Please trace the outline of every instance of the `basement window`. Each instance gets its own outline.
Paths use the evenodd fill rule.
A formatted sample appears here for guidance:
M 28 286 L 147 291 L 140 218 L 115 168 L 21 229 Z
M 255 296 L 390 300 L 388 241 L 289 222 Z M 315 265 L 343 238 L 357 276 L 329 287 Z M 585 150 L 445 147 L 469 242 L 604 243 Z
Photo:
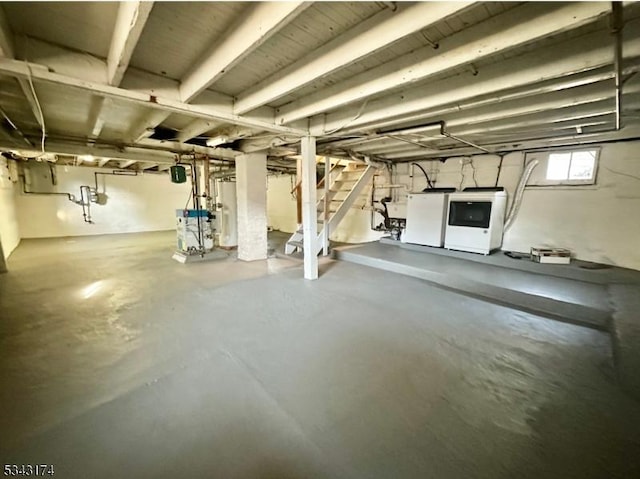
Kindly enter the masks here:
M 595 149 L 567 150 L 546 152 L 544 153 L 534 153 L 526 155 L 528 160 L 539 159 L 539 165 L 535 168 L 527 185 L 547 186 L 560 185 L 591 185 L 595 184 L 599 149 Z

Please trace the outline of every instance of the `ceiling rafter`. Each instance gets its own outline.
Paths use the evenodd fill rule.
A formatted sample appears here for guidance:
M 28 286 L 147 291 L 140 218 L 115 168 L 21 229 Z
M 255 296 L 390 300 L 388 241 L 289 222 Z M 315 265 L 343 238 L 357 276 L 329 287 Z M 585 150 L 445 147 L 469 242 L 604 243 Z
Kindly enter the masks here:
M 13 39 L 13 33 L 9 25 L 5 14 L 1 4 L 0 5 L 0 57 L 4 56 L 11 59 L 15 59 L 15 47 Z M 16 79 L 25 97 L 36 120 L 40 127 L 44 129 L 43 119 L 42 119 L 40 110 L 29 84 L 26 79 Z
M 14 57 L 14 53 L 13 34 L 1 4 L 0 7 L 0 55 L 5 57 L 12 58 Z
M 419 81 L 445 71 L 468 65 L 472 61 L 569 29 L 577 27 L 587 22 L 595 20 L 609 11 L 609 5 L 603 2 L 574 3 L 549 11 L 547 5 L 533 3 L 524 5 L 497 16 L 445 39 L 440 42 L 440 47 L 436 52 L 430 47 L 423 48 L 318 92 L 284 106 L 279 109 L 276 115 L 276 123 L 284 124 L 344 105 Z
M 615 130 L 611 121 L 611 127 L 599 127 L 591 133 L 559 132 L 526 138 L 519 136 L 508 138 L 494 139 L 482 144 L 496 153 L 503 153 L 511 151 L 517 151 L 550 147 L 559 147 L 580 145 L 622 140 L 630 138 L 640 138 L 640 125 L 636 124 L 630 126 L 626 132 Z M 448 158 L 478 154 L 476 149 L 466 147 L 452 147 L 430 150 L 422 150 L 411 155 L 397 157 L 393 161 L 402 162 L 409 162 L 421 159 L 435 159 Z
M 222 125 L 222 123 L 203 119 L 195 119 L 184 128 L 180 130 L 177 137 L 178 141 L 183 142 L 187 141 L 211 130 Z
M 568 41 L 542 52 L 537 51 L 485 67 L 482 72 L 471 81 L 468 74 L 433 82 L 427 85 L 410 89 L 369 102 L 364 112 L 357 119 L 350 110 L 339 111 L 317 118 L 318 125 L 312 128 L 312 134 L 321 135 L 326 131 L 358 131 L 364 128 L 378 128 L 382 125 L 402 120 L 410 115 L 435 109 L 451 103 L 467 101 L 482 95 L 495 95 L 504 90 L 526 86 L 612 64 L 611 47 L 606 43 L 607 33 L 598 32 Z M 640 36 L 625 42 L 625 54 L 628 58 L 640 56 Z
M 128 67 L 131 57 L 137 44 L 153 7 L 153 1 L 122 1 L 119 6 L 117 18 L 107 59 L 107 63 L 108 83 L 115 86 L 120 84 Z
M 204 118 L 279 133 L 301 136 L 308 134 L 306 130 L 277 125 L 263 120 L 236 115 L 230 112 L 205 106 L 189 104 L 161 97 L 146 94 L 94 82 L 82 80 L 57 73 L 51 72 L 43 65 L 29 64 L 20 61 L 0 59 L 0 73 L 20 78 L 26 78 L 30 75 L 35 80 L 62 86 L 67 88 L 90 92 L 96 95 L 136 104 L 157 110 L 162 110 L 167 113 L 175 113 L 196 118 Z
M 466 109 L 459 112 L 435 116 L 430 114 L 423 117 L 422 123 L 426 124 L 438 120 L 445 120 L 448 130 L 457 133 L 454 129 L 504 120 L 515 121 L 521 116 L 548 111 L 563 109 L 570 111 L 574 108 L 613 99 L 615 95 L 614 89 L 606 82 L 599 82 L 589 85 L 573 88 L 570 93 L 562 90 L 551 92 L 543 92 L 539 95 L 501 102 L 500 109 L 490 106 Z M 379 153 L 384 152 L 377 149 L 389 142 L 387 136 L 381 134 L 362 139 L 348 139 L 325 143 L 322 145 L 333 148 L 357 145 L 361 151 L 368 151 Z M 631 84 L 625 91 L 625 95 L 640 92 L 640 84 Z M 439 129 L 435 127 L 430 129 L 413 129 L 417 135 L 424 135 Z
M 244 114 L 283 96 L 292 91 L 314 81 L 319 77 L 340 69 L 397 41 L 432 25 L 469 7 L 474 2 L 419 2 L 415 4 L 398 4 L 395 10 L 385 9 L 330 41 L 281 71 L 267 78 L 250 90 L 239 95 L 233 110 L 238 114 Z
M 212 46 L 208 52 L 191 67 L 190 71 L 181 81 L 180 91 L 182 100 L 189 103 L 200 93 L 211 85 L 226 72 L 255 50 L 303 11 L 310 6 L 311 2 L 294 2 L 268 2 L 252 4 L 225 33 L 223 40 Z
M 120 162 L 119 167 L 122 169 L 126 169 L 136 164 L 137 162 L 137 160 L 128 160 Z
M 229 29 L 223 40 L 212 46 L 206 54 L 191 66 L 188 74 L 181 80 L 179 89 L 181 101 L 189 103 L 230 69 L 255 50 L 303 11 L 310 6 L 310 2 L 257 2 L 248 8 Z M 169 116 L 158 112 L 150 112 L 131 129 L 128 137 L 135 141 L 150 135 L 154 129 Z
M 107 59 L 107 84 L 114 86 L 119 86 L 129 65 L 130 60 L 153 6 L 153 1 L 123 1 L 119 3 L 118 12 Z M 89 122 L 91 126 L 90 138 L 94 139 L 99 137 L 105 123 L 104 114 L 105 105 L 108 101 L 103 97 L 99 97 L 92 107 L 93 112 Z

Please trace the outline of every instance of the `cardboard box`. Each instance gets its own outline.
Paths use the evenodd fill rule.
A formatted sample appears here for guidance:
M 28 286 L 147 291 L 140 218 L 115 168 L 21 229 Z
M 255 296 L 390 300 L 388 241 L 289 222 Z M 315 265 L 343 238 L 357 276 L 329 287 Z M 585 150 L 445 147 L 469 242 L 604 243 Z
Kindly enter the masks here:
M 569 264 L 571 259 L 571 251 L 563 248 L 554 248 L 532 247 L 531 250 L 531 260 L 535 262 L 551 264 Z

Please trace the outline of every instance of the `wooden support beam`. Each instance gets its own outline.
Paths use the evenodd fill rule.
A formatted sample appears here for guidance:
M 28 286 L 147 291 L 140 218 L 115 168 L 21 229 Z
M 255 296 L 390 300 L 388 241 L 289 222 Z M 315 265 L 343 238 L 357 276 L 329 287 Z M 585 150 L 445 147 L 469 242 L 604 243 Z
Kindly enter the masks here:
M 284 124 L 357 101 L 428 78 L 434 75 L 466 65 L 473 61 L 573 28 L 595 20 L 608 12 L 609 6 L 604 2 L 575 3 L 551 10 L 548 3 L 530 3 L 504 13 L 454 35 L 441 41 L 439 49 L 435 51 L 430 47 L 423 48 L 380 66 L 357 75 L 345 81 L 291 103 L 279 109 L 276 119 L 277 123 Z M 235 112 L 243 112 L 245 108 L 237 108 Z M 585 42 L 582 46 L 590 45 Z
M 119 165 L 121 169 L 126 169 L 133 165 L 137 163 L 137 161 L 135 160 L 130 160 L 126 161 L 120 162 L 120 165 Z
M 116 22 L 113 33 L 107 60 L 107 80 L 110 85 L 118 86 L 121 82 L 125 72 L 128 67 L 131 57 L 138 42 L 153 6 L 153 1 L 121 1 L 119 7 Z
M 0 5 L 0 56 L 8 58 L 14 58 L 15 56 L 13 34 L 1 4 Z
M 189 103 L 200 93 L 251 53 L 308 7 L 310 3 L 295 1 L 289 2 L 258 2 L 251 4 L 248 8 L 228 30 L 223 39 L 215 44 L 196 64 L 191 67 L 190 71 L 182 80 L 180 90 L 182 101 Z
M 238 114 L 244 114 L 283 96 L 290 92 L 334 71 L 338 70 L 399 40 L 438 22 L 468 7 L 474 2 L 418 2 L 414 4 L 400 2 L 395 10 L 387 9 L 353 27 L 283 70 L 271 76 L 238 97 L 234 111 Z
M 299 136 L 305 134 L 306 130 L 297 129 L 278 125 L 267 121 L 240 116 L 229 112 L 205 106 L 189 104 L 158 96 L 154 96 L 103 84 L 79 79 L 51 72 L 44 66 L 31 64 L 31 76 L 35 80 L 57 85 L 76 90 L 87 91 L 106 98 L 110 98 L 144 106 L 155 110 L 159 110 L 169 113 L 175 113 L 196 118 L 205 118 L 258 129 Z M 28 67 L 25 62 L 4 59 L 0 59 L 0 73 L 20 78 L 27 78 L 29 74 Z
M 216 42 L 209 51 L 192 66 L 188 74 L 181 80 L 179 89 L 181 101 L 185 103 L 190 103 L 226 72 L 254 51 L 281 28 L 311 5 L 307 2 L 295 2 L 257 2 L 249 6 L 247 11 L 231 26 L 221 42 Z M 151 132 L 169 116 L 168 112 L 156 111 L 141 120 L 131 131 L 130 138 L 134 140 L 148 136 Z
M 413 88 L 369 102 L 360 116 L 354 119 L 352 110 L 343 110 L 317 118 L 322 125 L 312 128 L 312 132 L 319 135 L 327 131 L 341 130 L 345 132 L 377 127 L 382 123 L 395 120 L 401 121 L 411 115 L 420 115 L 453 103 L 469 101 L 480 96 L 498 95 L 502 91 L 521 88 L 610 65 L 612 61 L 611 49 L 603 39 L 607 37 L 607 33 L 598 32 L 561 43 L 553 49 L 528 53 L 502 63 L 498 63 L 485 67 L 472 81 L 467 74 L 434 82 L 418 88 Z M 625 50 L 630 58 L 640 56 L 640 38 L 636 37 L 625 43 Z
M 177 138 L 179 142 L 184 142 L 196 137 L 204 133 L 220 126 L 222 124 L 219 122 L 202 119 L 196 119 L 190 123 L 178 133 L 178 137 Z
M 107 84 L 114 86 L 119 86 L 128 67 L 130 59 L 148 18 L 153 6 L 153 1 L 122 1 L 120 3 L 107 59 Z M 90 138 L 95 139 L 99 137 L 105 123 L 104 116 L 104 110 L 108 100 L 102 97 L 97 97 L 93 106 L 95 108 L 90 119 L 91 131 Z

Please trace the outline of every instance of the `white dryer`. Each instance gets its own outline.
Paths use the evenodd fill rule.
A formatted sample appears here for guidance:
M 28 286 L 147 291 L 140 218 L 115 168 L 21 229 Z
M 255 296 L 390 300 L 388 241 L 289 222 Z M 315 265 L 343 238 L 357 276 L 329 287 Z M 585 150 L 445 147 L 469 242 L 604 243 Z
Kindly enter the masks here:
M 488 254 L 492 251 L 501 247 L 502 243 L 504 219 L 506 208 L 507 197 L 505 191 L 487 190 L 480 188 L 474 191 L 466 191 L 450 194 L 448 200 L 448 216 L 445 233 L 445 248 L 450 249 L 484 254 Z

